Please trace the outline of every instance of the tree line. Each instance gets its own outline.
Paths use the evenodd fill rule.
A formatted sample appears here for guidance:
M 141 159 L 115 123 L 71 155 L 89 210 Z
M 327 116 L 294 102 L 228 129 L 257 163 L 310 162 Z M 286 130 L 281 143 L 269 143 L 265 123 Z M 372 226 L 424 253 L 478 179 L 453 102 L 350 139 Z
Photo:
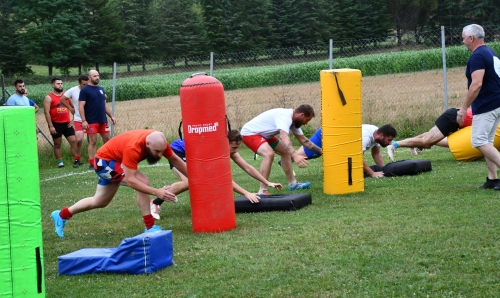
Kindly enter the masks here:
M 322 42 L 382 38 L 395 35 L 399 38 L 409 31 L 416 33 L 443 25 L 449 27 L 462 27 L 471 23 L 491 26 L 500 24 L 500 1 L 494 0 L 323 0 L 89 0 L 1 0 L 0 5 L 0 69 L 7 77 L 30 74 L 29 64 L 47 65 L 49 76 L 56 67 L 64 72 L 71 68 L 92 65 L 99 69 L 99 64 L 126 63 L 139 63 L 147 61 L 166 61 L 182 57 L 205 55 L 209 52 L 224 53 L 246 52 L 306 45 Z

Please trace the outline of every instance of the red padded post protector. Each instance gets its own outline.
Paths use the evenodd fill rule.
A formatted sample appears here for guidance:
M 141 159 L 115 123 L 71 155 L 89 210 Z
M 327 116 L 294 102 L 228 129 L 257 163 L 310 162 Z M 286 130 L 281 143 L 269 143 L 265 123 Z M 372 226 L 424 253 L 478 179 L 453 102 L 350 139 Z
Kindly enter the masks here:
M 194 232 L 221 232 L 236 228 L 236 218 L 232 185 L 232 178 L 227 133 L 226 112 L 223 86 L 219 80 L 205 74 L 195 74 L 183 82 L 180 89 L 180 96 L 183 132 L 186 148 L 186 159 L 189 183 L 192 223 Z

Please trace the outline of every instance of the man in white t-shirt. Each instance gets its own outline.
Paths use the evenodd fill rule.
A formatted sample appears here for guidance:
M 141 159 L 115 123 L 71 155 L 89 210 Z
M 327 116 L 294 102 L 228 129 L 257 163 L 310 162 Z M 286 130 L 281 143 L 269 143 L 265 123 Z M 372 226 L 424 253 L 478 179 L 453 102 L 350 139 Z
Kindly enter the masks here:
M 6 103 L 7 106 L 30 106 L 29 100 L 25 95 L 24 97 L 25 91 L 25 84 L 23 80 L 17 80 L 14 82 L 15 90 L 15 94 L 11 95 L 8 99 Z
M 363 154 L 370 149 L 373 159 L 378 166 L 384 166 L 383 157 L 380 150 L 381 146 L 385 148 L 392 143 L 393 139 L 397 136 L 397 132 L 393 126 L 389 124 L 386 124 L 380 127 L 368 124 L 362 124 L 362 146 Z M 384 175 L 383 171 L 375 172 L 363 159 L 363 169 L 365 174 L 375 178 L 383 177 Z
M 304 189 L 310 187 L 310 182 L 300 183 L 296 180 L 292 166 L 292 160 L 301 168 L 307 167 L 308 163 L 307 159 L 297 153 L 292 145 L 288 132 L 292 132 L 300 143 L 307 148 L 321 154 L 323 150 L 311 142 L 303 133 L 300 126 L 308 123 L 315 115 L 313 108 L 309 105 L 302 105 L 295 109 L 288 109 L 280 108 L 272 109 L 262 113 L 251 120 L 244 125 L 241 130 L 241 134 L 243 137 L 243 143 L 253 151 L 263 157 L 260 167 L 260 173 L 268 181 L 275 152 L 282 156 L 282 167 L 287 177 L 289 190 Z M 266 187 L 262 182 L 258 194 L 268 194 Z M 275 135 L 279 135 L 279 138 Z
M 73 167 L 76 168 L 81 165 L 80 158 L 81 154 L 84 135 L 84 131 L 82 125 L 82 120 L 80 116 L 79 107 L 79 97 L 80 91 L 88 82 L 88 75 L 80 75 L 78 78 L 78 85 L 67 90 L 64 94 L 60 99 L 61 103 L 69 109 L 73 115 L 74 128 L 75 132 L 76 144 L 76 150 L 77 154 L 74 162 Z M 70 102 L 67 100 L 70 99 Z

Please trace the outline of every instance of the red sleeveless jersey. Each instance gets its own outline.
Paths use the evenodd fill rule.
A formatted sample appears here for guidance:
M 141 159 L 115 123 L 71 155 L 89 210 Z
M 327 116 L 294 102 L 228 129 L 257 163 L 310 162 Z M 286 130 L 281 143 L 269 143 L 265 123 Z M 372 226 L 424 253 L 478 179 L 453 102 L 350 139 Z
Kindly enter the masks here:
M 63 93 L 59 96 L 55 95 L 54 93 L 50 92 L 49 95 L 52 99 L 50 109 L 50 115 L 52 122 L 59 123 L 69 123 L 70 121 L 70 113 L 68 109 L 60 102 L 60 99 L 64 93 Z

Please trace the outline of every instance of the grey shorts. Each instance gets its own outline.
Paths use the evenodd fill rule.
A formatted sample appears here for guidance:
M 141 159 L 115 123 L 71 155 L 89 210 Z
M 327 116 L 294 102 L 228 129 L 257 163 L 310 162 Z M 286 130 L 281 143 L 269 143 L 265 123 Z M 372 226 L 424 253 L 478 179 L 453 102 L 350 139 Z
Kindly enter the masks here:
M 476 148 L 482 146 L 486 144 L 493 144 L 496 131 L 498 126 L 500 122 L 500 108 L 487 112 L 480 114 L 474 115 L 472 123 L 472 133 L 471 142 L 473 147 Z

